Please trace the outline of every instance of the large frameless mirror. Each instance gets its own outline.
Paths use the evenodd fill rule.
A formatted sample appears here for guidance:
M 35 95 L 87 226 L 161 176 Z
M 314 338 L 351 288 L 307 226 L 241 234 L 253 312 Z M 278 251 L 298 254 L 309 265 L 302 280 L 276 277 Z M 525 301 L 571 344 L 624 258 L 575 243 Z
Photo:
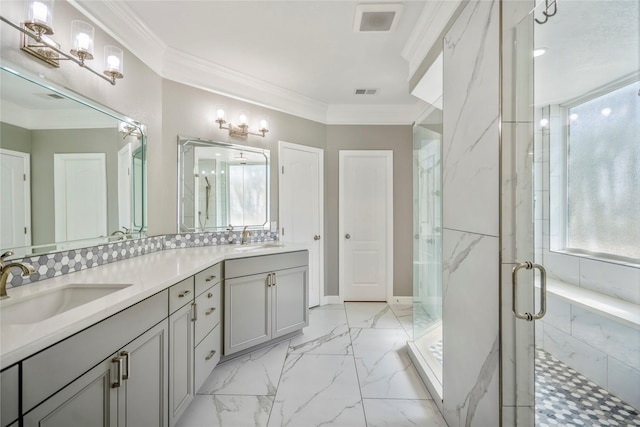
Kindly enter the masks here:
M 221 230 L 233 227 L 248 227 L 254 229 L 262 229 L 269 226 L 269 150 L 232 144 L 178 136 L 178 232 L 197 232 Z
M 12 250 L 15 258 L 96 245 L 143 235 L 146 228 L 145 197 L 145 142 L 144 127 L 132 120 L 32 74 L 2 65 L 0 73 L 1 101 L 0 122 L 0 154 L 1 158 L 0 197 L 1 202 L 0 223 L 0 251 Z

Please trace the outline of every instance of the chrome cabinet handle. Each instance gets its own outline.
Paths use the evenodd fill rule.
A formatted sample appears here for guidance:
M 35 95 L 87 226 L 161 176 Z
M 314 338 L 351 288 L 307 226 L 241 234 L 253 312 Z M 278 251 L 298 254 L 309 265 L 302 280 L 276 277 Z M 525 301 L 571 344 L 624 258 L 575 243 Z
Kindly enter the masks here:
M 129 379 L 130 375 L 130 370 L 131 366 L 130 361 L 130 353 L 127 351 L 121 351 L 119 355 L 126 359 L 125 367 L 126 369 L 124 373 L 122 375 L 122 379 L 125 380 Z
M 204 280 L 207 282 L 209 282 L 215 279 L 217 277 L 214 275 L 212 275 L 208 277 Z
M 346 239 L 350 239 L 351 238 L 350 234 L 347 233 L 345 236 Z
M 177 296 L 180 298 L 182 298 L 189 294 L 191 292 L 188 290 L 186 290 L 182 292 Z
M 216 350 L 211 350 L 211 351 L 208 356 L 205 357 L 205 360 L 209 360 L 216 354 Z
M 314 235 L 314 240 L 318 241 L 319 240 L 321 239 L 321 236 L 319 235 Z
M 122 358 L 118 356 L 117 356 L 112 359 L 112 363 L 116 363 L 116 381 L 110 386 L 113 388 L 117 388 L 121 387 L 123 378 L 122 377 Z
M 521 263 L 515 266 L 512 271 L 513 294 L 512 295 L 512 311 L 515 317 L 519 319 L 523 319 L 529 321 L 538 320 L 544 317 L 546 313 L 546 269 L 541 265 L 537 264 L 526 261 L 528 262 Z M 537 269 L 540 271 L 540 309 L 536 314 L 528 313 L 530 312 L 520 313 L 517 309 L 517 297 L 518 287 L 517 272 L 523 268 L 528 270 Z
M 205 313 L 205 315 L 209 315 L 213 313 L 216 309 L 217 308 L 211 307 L 213 308 L 209 308 Z

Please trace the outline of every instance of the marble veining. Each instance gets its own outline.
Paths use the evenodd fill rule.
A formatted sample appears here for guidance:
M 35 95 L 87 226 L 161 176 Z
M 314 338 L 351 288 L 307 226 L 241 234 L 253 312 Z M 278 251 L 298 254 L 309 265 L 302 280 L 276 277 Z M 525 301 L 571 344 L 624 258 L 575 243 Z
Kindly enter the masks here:
M 310 324 L 300 335 L 273 346 L 222 363 L 216 367 L 175 427 L 223 426 L 288 427 L 373 427 L 392 426 L 397 427 L 422 426 L 445 427 L 446 423 L 411 363 L 406 351 L 406 343 L 409 338 L 396 316 L 386 303 L 349 303 L 315 308 L 310 311 Z M 397 306 L 397 311 L 410 322 L 411 317 L 406 307 Z

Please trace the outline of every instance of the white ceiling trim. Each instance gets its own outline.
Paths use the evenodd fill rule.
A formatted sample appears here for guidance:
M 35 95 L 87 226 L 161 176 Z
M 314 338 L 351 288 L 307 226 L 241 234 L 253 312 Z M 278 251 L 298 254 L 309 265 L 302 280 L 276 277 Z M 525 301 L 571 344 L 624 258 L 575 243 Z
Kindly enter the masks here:
M 427 2 L 409 38 L 402 51 L 402 57 L 408 61 L 409 65 L 409 80 L 411 80 L 426 56 L 433 46 L 461 3 L 466 0 L 441 0 L 437 2 Z
M 162 77 L 178 82 L 247 102 L 323 123 L 327 121 L 327 104 L 323 103 L 269 83 L 240 73 L 172 48 L 168 48 L 165 58 Z
M 69 0 L 70 4 L 94 22 L 161 77 L 208 91 L 325 124 L 411 124 L 417 115 L 415 111 L 417 104 L 424 110 L 424 103 L 420 101 L 411 105 L 330 105 L 256 78 L 235 71 L 217 64 L 193 56 L 169 47 L 152 31 L 136 18 L 136 14 L 124 2 L 116 0 L 91 1 L 79 3 L 75 0 Z M 442 3 L 451 3 L 447 0 Z

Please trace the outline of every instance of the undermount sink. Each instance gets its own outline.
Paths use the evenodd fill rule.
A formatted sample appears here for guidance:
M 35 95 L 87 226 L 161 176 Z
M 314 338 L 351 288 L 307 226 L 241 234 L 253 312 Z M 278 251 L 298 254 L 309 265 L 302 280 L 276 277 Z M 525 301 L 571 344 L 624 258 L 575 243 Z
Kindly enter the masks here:
M 63 287 L 47 291 L 23 298 L 13 300 L 9 298 L 0 304 L 0 324 L 30 324 L 40 322 L 97 299 L 131 286 L 130 284 L 70 284 Z
M 285 246 L 281 243 L 275 242 L 271 242 L 267 243 L 250 244 L 244 245 L 238 245 L 234 247 L 234 250 L 239 251 L 247 251 L 251 250 L 264 249 L 280 247 Z

